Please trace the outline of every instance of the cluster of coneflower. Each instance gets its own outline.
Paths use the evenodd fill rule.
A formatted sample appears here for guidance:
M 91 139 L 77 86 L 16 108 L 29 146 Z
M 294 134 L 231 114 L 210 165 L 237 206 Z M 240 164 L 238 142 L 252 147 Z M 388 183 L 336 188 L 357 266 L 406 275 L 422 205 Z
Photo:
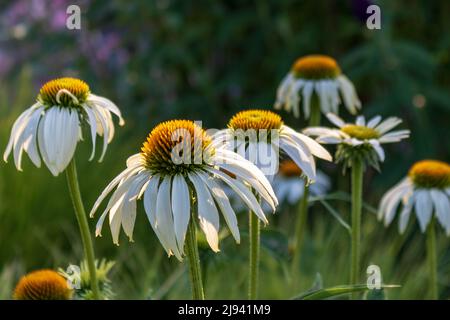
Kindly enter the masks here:
M 277 91 L 275 109 L 282 109 L 309 120 L 309 127 L 298 131 L 284 124 L 281 116 L 271 111 L 254 109 L 241 111 L 231 118 L 226 128 L 211 134 L 198 123 L 188 120 L 172 120 L 161 123 L 151 130 L 140 151 L 128 158 L 125 169 L 108 184 L 90 211 L 91 218 L 107 197 L 111 195 L 98 220 L 95 235 L 100 236 L 104 220 L 108 218 L 113 242 L 118 244 L 121 229 L 132 241 L 138 201 L 142 200 L 149 223 L 169 257 L 173 255 L 180 261 L 188 259 L 193 299 L 205 299 L 196 233 L 202 231 L 213 252 L 219 252 L 220 213 L 237 243 L 241 241 L 235 205 L 245 206 L 249 211 L 249 299 L 257 299 L 260 237 L 260 224 L 269 224 L 268 211 L 275 212 L 279 201 L 300 202 L 296 224 L 292 263 L 294 276 L 297 272 L 310 195 L 325 194 L 330 186 L 329 178 L 316 169 L 316 158 L 333 162 L 333 157 L 321 144 L 333 144 L 337 146 L 334 161 L 351 171 L 352 197 L 351 234 L 351 275 L 350 284 L 355 285 L 361 282 L 360 243 L 363 173 L 368 166 L 379 167 L 386 157 L 381 144 L 398 142 L 410 136 L 408 130 L 390 131 L 402 122 L 394 117 L 383 120 L 379 115 L 369 120 L 359 115 L 354 123 L 347 123 L 338 116 L 339 105 L 344 104 L 350 113 L 355 114 L 362 108 L 353 85 L 341 71 L 335 60 L 329 56 L 313 55 L 298 59 L 281 83 Z M 42 160 L 54 176 L 66 171 L 68 184 L 80 230 L 93 299 L 101 299 L 91 234 L 79 189 L 74 156 L 78 142 L 82 140 L 84 127 L 88 127 L 93 147 L 90 161 L 95 156 L 97 135 L 104 139 L 100 162 L 114 136 L 113 114 L 119 118 L 119 124 L 124 124 L 119 108 L 108 99 L 92 94 L 88 85 L 79 79 L 60 78 L 48 82 L 42 86 L 35 104 L 21 114 L 14 124 L 4 156 L 5 162 L 12 151 L 16 167 L 20 172 L 23 152 L 27 153 L 34 164 L 40 168 Z M 422 231 L 428 234 L 431 289 L 433 299 L 437 297 L 435 230 L 437 220 L 450 235 L 450 167 L 447 163 L 429 160 L 419 162 L 412 167 L 407 177 L 385 195 L 380 204 L 379 217 L 387 225 L 391 223 L 401 202 L 400 233 L 405 230 L 411 212 L 415 211 Z M 15 298 L 22 299 L 71 298 L 62 278 L 47 270 L 23 277 L 16 289 Z M 338 128 L 321 127 L 321 114 Z M 280 161 L 280 155 L 287 160 Z

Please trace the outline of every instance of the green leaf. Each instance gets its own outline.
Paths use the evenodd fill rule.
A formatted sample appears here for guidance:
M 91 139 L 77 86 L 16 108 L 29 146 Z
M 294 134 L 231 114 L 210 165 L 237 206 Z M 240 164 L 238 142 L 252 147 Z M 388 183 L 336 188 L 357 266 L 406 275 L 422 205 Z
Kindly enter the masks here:
M 291 299 L 296 300 L 321 300 L 336 297 L 341 295 L 348 294 L 355 292 L 363 292 L 371 290 L 365 284 L 360 284 L 358 285 L 343 285 L 322 289 L 311 291 L 303 293 Z M 384 285 L 380 286 L 384 289 L 387 288 L 396 288 L 401 286 L 395 285 Z
M 351 228 L 349 224 L 340 216 L 339 212 L 332 207 L 329 203 L 324 200 L 319 200 L 320 202 L 335 219 L 350 233 L 351 232 Z

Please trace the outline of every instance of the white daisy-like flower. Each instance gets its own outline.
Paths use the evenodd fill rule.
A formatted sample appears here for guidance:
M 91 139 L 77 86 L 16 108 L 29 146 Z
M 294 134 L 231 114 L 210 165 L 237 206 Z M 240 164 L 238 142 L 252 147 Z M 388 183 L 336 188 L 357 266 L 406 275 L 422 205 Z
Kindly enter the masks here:
M 342 74 L 340 68 L 335 60 L 329 56 L 321 55 L 310 55 L 298 59 L 294 64 L 289 72 L 282 81 L 277 90 L 277 94 L 276 101 L 274 105 L 274 109 L 284 109 L 289 112 L 292 111 L 295 117 L 300 117 L 300 109 L 299 104 L 303 103 L 303 116 L 307 119 L 310 117 L 312 104 L 316 98 L 320 106 L 321 112 L 325 114 L 331 112 L 338 114 L 338 108 L 341 103 L 341 97 L 347 109 L 354 115 L 361 106 L 361 104 L 354 87 L 350 80 Z
M 64 171 L 74 155 L 78 141 L 82 139 L 81 129 L 84 123 L 89 124 L 93 146 L 90 161 L 94 158 L 95 151 L 96 135 L 103 136 L 103 147 L 99 162 L 103 159 L 108 145 L 114 136 L 114 124 L 112 120 L 112 113 L 119 117 L 120 125 L 124 124 L 119 108 L 109 100 L 91 93 L 89 87 L 84 81 L 73 78 L 60 78 L 48 82 L 42 86 L 37 98 L 37 102 L 21 114 L 13 125 L 10 138 L 3 158 L 6 163 L 9 154 L 13 151 L 14 160 L 17 170 L 22 171 L 22 156 L 24 151 L 28 154 L 34 165 L 40 168 L 42 159 L 52 174 L 55 176 Z
M 302 174 L 301 169 L 291 160 L 285 160 L 280 163 L 280 168 L 278 173 L 274 178 L 272 184 L 274 190 L 279 202 L 281 203 L 286 202 L 291 205 L 297 204 L 303 196 L 304 192 L 304 180 L 300 178 Z M 310 196 L 317 196 L 324 195 L 329 191 L 331 184 L 330 178 L 321 171 L 317 171 L 317 176 L 315 183 L 309 186 L 309 192 Z
M 328 151 L 315 141 L 307 136 L 298 132 L 284 124 L 280 116 L 273 112 L 265 110 L 257 110 L 253 109 L 239 112 L 231 118 L 227 129 L 221 130 L 214 134 L 212 142 L 216 145 L 223 145 L 227 148 L 235 151 L 253 163 L 267 175 L 271 178 L 278 171 L 280 150 L 285 153 L 298 165 L 309 182 L 316 181 L 316 166 L 314 156 L 329 161 L 333 160 Z
M 367 122 L 363 116 L 358 116 L 355 123 L 346 123 L 339 117 L 332 113 L 328 113 L 327 118 L 340 129 L 321 127 L 309 127 L 302 131 L 307 135 L 317 136 L 316 142 L 327 144 L 338 144 L 339 146 L 336 155 L 337 162 L 343 161 L 345 166 L 351 166 L 350 162 L 352 157 L 358 157 L 372 165 L 376 166 L 379 161 L 383 162 L 385 158 L 385 154 L 381 144 L 400 142 L 403 139 L 408 138 L 410 134 L 410 130 L 401 130 L 390 132 L 389 131 L 401 123 L 401 119 L 395 117 L 391 117 L 383 121 L 380 116 L 376 116 Z
M 416 213 L 417 218 L 421 231 L 424 233 L 434 214 L 448 236 L 450 236 L 450 165 L 444 162 L 433 160 L 423 160 L 414 164 L 409 171 L 408 176 L 403 179 L 383 196 L 380 205 L 378 213 L 379 220 L 383 220 L 386 227 L 393 221 L 400 203 L 403 207 L 400 212 L 399 225 L 399 232 L 403 233 L 405 230 L 412 212 Z
M 152 130 L 139 153 L 132 156 L 127 160 L 127 168 L 115 178 L 111 182 L 101 194 L 91 211 L 91 217 L 107 195 L 116 188 L 97 224 L 96 235 L 101 235 L 102 225 L 108 213 L 113 242 L 118 244 L 121 226 L 127 236 L 132 240 L 136 214 L 136 201 L 142 198 L 147 216 L 153 229 L 169 256 L 174 255 L 181 261 L 184 254 L 184 246 L 186 234 L 191 215 L 192 208 L 198 216 L 199 224 L 205 235 L 208 243 L 213 251 L 219 252 L 219 211 L 221 211 L 235 240 L 239 243 L 240 237 L 236 215 L 220 183 L 224 183 L 234 190 L 262 222 L 267 223 L 267 219 L 255 195 L 250 191 L 249 186 L 270 205 L 273 211 L 278 203 L 269 181 L 257 167 L 234 152 L 214 146 L 209 135 L 200 127 L 190 120 L 174 120 L 161 123 Z M 191 201 L 194 194 L 195 206 Z M 223 169 L 233 174 L 227 174 Z

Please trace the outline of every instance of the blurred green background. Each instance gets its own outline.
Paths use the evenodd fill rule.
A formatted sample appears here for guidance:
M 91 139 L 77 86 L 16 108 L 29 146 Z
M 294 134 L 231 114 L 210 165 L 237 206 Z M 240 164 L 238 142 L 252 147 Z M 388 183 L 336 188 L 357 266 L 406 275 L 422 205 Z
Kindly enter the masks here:
M 93 92 L 111 99 L 121 108 L 127 125 L 117 130 L 103 163 L 88 162 L 90 143 L 79 144 L 77 155 L 82 193 L 88 210 L 108 182 L 124 168 L 126 158 L 137 151 L 152 127 L 160 121 L 175 118 L 202 119 L 205 127 L 222 128 L 236 111 L 250 107 L 271 108 L 277 86 L 297 57 L 312 53 L 329 54 L 337 59 L 343 71 L 354 83 L 362 101 L 364 115 L 398 116 L 405 120 L 402 126 L 412 131 L 411 139 L 388 147 L 381 174 L 370 169 L 365 176 L 365 200 L 369 207 L 376 207 L 383 193 L 404 176 L 413 162 L 425 158 L 434 158 L 450 162 L 450 2 L 418 0 L 403 1 L 333 0 L 300 1 L 286 0 L 258 1 L 197 1 L 165 0 L 128 2 L 124 1 L 16 0 L 1 2 L 0 19 L 0 148 L 3 153 L 13 123 L 19 114 L 34 102 L 39 88 L 46 80 L 62 76 L 76 76 L 88 82 Z M 0 299 L 9 299 L 14 285 L 23 273 L 40 268 L 65 268 L 71 263 L 78 265 L 82 250 L 76 222 L 68 194 L 64 174 L 54 179 L 46 168 L 36 169 L 25 156 L 24 172 L 17 172 L 12 162 L 0 164 Z M 186 266 L 167 258 L 152 231 L 141 206 L 139 205 L 134 244 L 122 236 L 120 246 L 114 246 L 106 227 L 102 238 L 95 239 L 96 256 L 118 261 L 111 274 L 117 299 L 159 299 L 190 298 Z M 380 266 L 385 284 L 401 284 L 401 288 L 388 290 L 387 297 L 394 299 L 424 298 L 427 293 L 427 273 L 425 257 L 425 238 L 418 230 L 416 221 L 411 222 L 405 235 L 399 237 L 396 223 L 386 230 L 377 220 L 372 210 L 365 210 L 363 218 L 363 266 L 373 263 Z M 312 207 L 301 263 L 299 291 L 310 289 L 319 273 L 325 286 L 347 284 L 349 276 L 349 237 L 345 229 L 318 203 Z M 288 240 L 297 208 L 282 206 L 263 233 L 260 298 L 275 299 L 289 298 L 295 294 L 289 269 Z M 239 216 L 243 239 L 239 246 L 229 237 L 222 240 L 220 254 L 202 250 L 207 298 L 246 298 L 247 254 L 247 214 L 243 211 Z M 439 231 L 439 279 L 442 299 L 450 297 L 450 262 L 449 239 Z M 69 4 L 78 4 L 82 11 L 82 30 L 69 30 L 65 28 L 66 9 Z M 382 30 L 368 30 L 365 24 L 367 4 L 380 4 L 382 16 Z M 322 163 L 318 165 L 333 178 L 334 189 L 348 192 L 348 176 L 342 176 L 339 168 Z M 349 221 L 349 207 L 345 201 L 330 201 L 344 219 Z M 285 122 L 297 128 L 303 128 L 305 123 L 282 112 Z M 340 114 L 348 120 L 352 119 L 342 107 Z M 96 221 L 90 220 L 92 231 Z

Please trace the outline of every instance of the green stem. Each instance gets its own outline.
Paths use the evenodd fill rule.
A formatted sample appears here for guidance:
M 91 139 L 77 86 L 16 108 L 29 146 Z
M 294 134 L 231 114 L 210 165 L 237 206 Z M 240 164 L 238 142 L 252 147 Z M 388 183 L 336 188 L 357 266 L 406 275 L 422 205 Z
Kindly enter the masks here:
M 249 287 L 248 296 L 249 300 L 254 300 L 257 298 L 258 282 L 259 266 L 260 244 L 260 222 L 257 216 L 251 210 L 249 213 L 250 246 L 249 244 Z
M 437 260 L 436 241 L 435 218 L 433 217 L 430 222 L 427 232 L 427 253 L 429 272 L 429 281 L 430 299 L 434 300 L 438 300 L 437 265 Z
M 69 190 L 74 208 L 79 227 L 84 249 L 85 258 L 87 262 L 88 269 L 90 277 L 90 282 L 94 301 L 95 300 L 100 298 L 99 289 L 96 272 L 94 250 L 89 228 L 88 222 L 84 208 L 79 187 L 75 158 L 73 158 L 68 166 L 66 170 L 66 174 Z
M 298 281 L 298 277 L 295 275 L 299 273 L 300 259 L 301 253 L 303 240 L 306 227 L 308 211 L 308 205 L 309 187 L 305 181 L 303 196 L 301 200 L 300 199 L 298 214 L 296 221 L 295 232 L 295 240 L 293 248 L 292 273 L 294 277 L 294 289 L 297 290 L 296 285 Z M 321 112 L 319 99 L 317 94 L 313 94 L 311 101 L 311 112 L 309 122 L 309 126 L 319 126 L 321 119 Z
M 363 179 L 363 163 L 359 160 L 355 160 L 352 167 L 352 220 L 351 243 L 351 284 L 354 285 L 359 284 L 359 274 L 361 270 L 360 261 L 361 220 L 362 197 Z M 352 295 L 352 299 L 357 299 L 358 295 L 355 291 Z
M 311 101 L 311 113 L 309 121 L 309 126 L 319 126 L 321 121 L 321 112 L 319 99 L 317 95 L 318 94 L 313 94 Z
M 189 266 L 190 277 L 192 292 L 193 300 L 204 300 L 205 298 L 203 286 L 201 268 L 199 255 L 197 241 L 195 220 L 194 219 L 194 215 L 191 215 L 190 221 L 188 227 L 186 238 L 185 250 L 187 255 Z

